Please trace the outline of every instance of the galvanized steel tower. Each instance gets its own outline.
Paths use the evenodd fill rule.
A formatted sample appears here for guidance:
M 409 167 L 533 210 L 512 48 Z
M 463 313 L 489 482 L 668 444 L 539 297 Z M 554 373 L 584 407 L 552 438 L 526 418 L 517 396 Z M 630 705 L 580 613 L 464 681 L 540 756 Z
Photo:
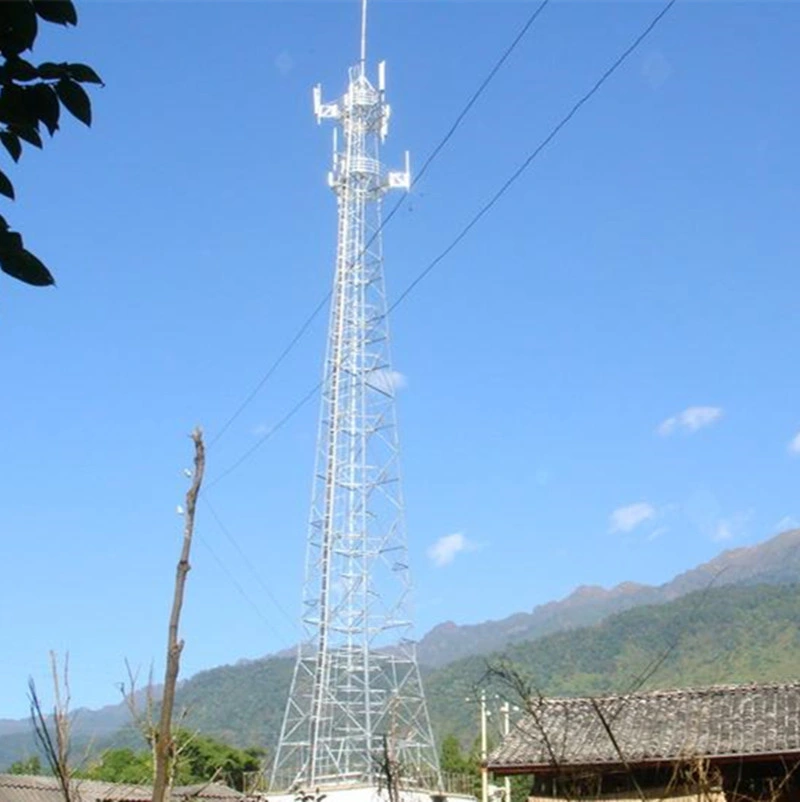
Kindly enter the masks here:
M 362 0 L 361 52 L 359 63 L 350 69 L 348 89 L 338 101 L 323 103 L 319 86 L 313 91 L 316 117 L 335 121 L 333 165 L 327 181 L 338 199 L 338 243 L 322 395 L 317 459 L 308 537 L 303 605 L 304 642 L 300 645 L 272 775 L 272 789 L 304 789 L 378 783 L 383 775 L 381 765 L 388 754 L 407 780 L 433 789 L 440 786 L 438 763 L 411 633 L 409 602 L 410 578 L 405 537 L 394 399 L 398 376 L 391 367 L 380 223 L 381 200 L 388 190 L 410 188 L 408 154 L 404 171 L 385 171 L 378 151 L 387 134 L 390 109 L 385 97 L 385 63 L 379 64 L 377 87 L 366 76 L 366 0 Z

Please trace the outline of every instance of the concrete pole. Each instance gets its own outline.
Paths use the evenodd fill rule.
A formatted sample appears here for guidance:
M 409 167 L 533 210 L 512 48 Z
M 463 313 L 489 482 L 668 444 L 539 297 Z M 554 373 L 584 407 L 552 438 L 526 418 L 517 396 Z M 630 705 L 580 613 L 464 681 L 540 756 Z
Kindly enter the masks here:
M 511 708 L 509 703 L 505 702 L 501 708 L 501 712 L 503 715 L 503 730 L 504 738 L 507 738 L 510 732 L 510 712 Z M 505 795 L 504 802 L 511 802 L 510 776 L 505 776 L 504 781 Z
M 487 761 L 488 757 L 487 740 L 487 718 L 486 693 L 482 689 L 480 699 L 481 733 L 481 760 L 482 802 L 488 802 L 488 774 Z

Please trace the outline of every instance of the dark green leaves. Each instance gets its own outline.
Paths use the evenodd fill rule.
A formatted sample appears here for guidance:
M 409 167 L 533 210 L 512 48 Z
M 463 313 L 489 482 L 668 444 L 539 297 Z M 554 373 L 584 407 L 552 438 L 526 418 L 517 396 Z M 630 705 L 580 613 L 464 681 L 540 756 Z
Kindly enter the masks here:
M 64 26 L 77 25 L 77 13 L 72 0 L 0 0 L 0 144 L 14 162 L 20 161 L 24 143 L 43 148 L 42 132 L 45 128 L 52 137 L 58 131 L 62 106 L 79 121 L 89 126 L 92 120 L 91 100 L 81 84 L 103 85 L 102 80 L 94 69 L 83 63 L 57 63 L 46 61 L 36 66 L 20 55 L 32 49 L 38 33 L 38 19 Z M 9 230 L 6 221 L 0 216 L 0 270 L 19 280 L 35 286 L 47 286 L 55 283 L 49 269 L 33 254 L 24 248 L 21 235 Z M 0 195 L 13 200 L 15 196 L 14 188 L 8 176 L 0 170 Z
M 52 275 L 45 265 L 33 254 L 22 248 L 8 255 L 0 255 L 0 269 L 10 276 L 30 285 L 40 287 L 53 285 L 55 283 Z
M 41 83 L 31 87 L 30 91 L 37 117 L 46 127 L 51 136 L 53 135 L 58 128 L 58 122 L 60 114 L 60 107 L 58 97 L 52 88 L 48 84 Z
M 89 96 L 83 88 L 76 82 L 69 80 L 61 80 L 55 86 L 58 97 L 70 113 L 87 126 L 91 126 L 91 104 Z
M 72 79 L 81 83 L 91 83 L 104 85 L 102 80 L 96 72 L 90 66 L 83 64 L 78 63 L 66 65 L 69 75 Z
M 13 186 L 11 182 L 5 174 L 0 170 L 0 194 L 1 194 L 13 200 L 15 196 Z
M 41 78 L 45 80 L 58 80 L 63 78 L 67 78 L 70 76 L 69 69 L 69 65 L 65 63 L 58 64 L 51 62 L 44 62 L 38 66 L 38 73 Z
M 38 117 L 31 103 L 32 96 L 28 93 L 32 87 L 18 85 L 11 83 L 6 83 L 0 91 L 0 120 L 10 125 L 27 126 L 38 126 Z
M 54 284 L 53 277 L 45 265 L 34 255 L 24 248 L 22 237 L 18 233 L 8 230 L 7 224 L 4 219 L 0 218 L 1 223 L 0 230 L 0 269 L 14 278 L 34 286 L 48 286 Z
M 31 48 L 36 37 L 38 29 L 35 8 L 30 2 L 16 0 L 12 2 L 4 2 L 0 3 L 2 10 L 0 17 L 0 50 L 5 57 L 13 56 Z
M 18 137 L 10 131 L 0 131 L 0 140 L 7 151 L 14 161 L 17 162 L 22 154 L 22 147 Z
M 25 60 L 18 56 L 13 56 L 8 59 L 5 70 L 7 76 L 14 80 L 26 82 L 35 80 L 39 78 L 39 74 L 37 68 Z
M 10 129 L 16 136 L 40 149 L 44 146 L 41 137 L 35 127 L 28 128 L 15 126 L 11 125 Z
M 64 25 L 77 25 L 77 13 L 73 3 L 69 0 L 33 0 L 33 6 L 37 15 L 46 21 Z

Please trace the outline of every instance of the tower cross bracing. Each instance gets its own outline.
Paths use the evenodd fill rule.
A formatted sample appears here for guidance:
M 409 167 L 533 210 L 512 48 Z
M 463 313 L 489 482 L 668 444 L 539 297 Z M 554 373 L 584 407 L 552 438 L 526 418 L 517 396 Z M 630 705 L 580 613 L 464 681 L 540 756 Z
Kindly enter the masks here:
M 403 171 L 386 171 L 380 160 L 380 147 L 388 132 L 390 109 L 385 96 L 385 63 L 379 64 L 377 87 L 366 73 L 366 2 L 362 2 L 361 61 L 350 69 L 347 92 L 335 102 L 323 103 L 319 86 L 313 91 L 316 119 L 335 122 L 333 164 L 327 180 L 338 201 L 338 237 L 307 548 L 303 601 L 304 640 L 300 644 L 273 769 L 272 788 L 305 788 L 379 782 L 387 749 L 406 777 L 439 786 L 439 768 L 411 632 L 409 566 L 406 546 L 395 411 L 396 374 L 391 365 L 381 237 L 381 199 L 389 190 L 410 188 L 408 156 Z

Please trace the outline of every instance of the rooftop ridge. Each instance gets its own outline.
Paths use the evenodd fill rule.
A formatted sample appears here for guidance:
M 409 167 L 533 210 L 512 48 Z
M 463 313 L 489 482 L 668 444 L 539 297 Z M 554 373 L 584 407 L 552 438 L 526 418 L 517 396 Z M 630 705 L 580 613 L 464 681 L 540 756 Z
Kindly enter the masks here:
M 541 697 L 535 701 L 552 705 L 607 700 L 623 700 L 639 698 L 662 698 L 688 696 L 709 695 L 717 693 L 731 694 L 740 691 L 791 689 L 800 689 L 800 679 L 794 681 L 733 683 L 721 683 L 704 686 L 688 686 L 684 688 L 671 688 L 612 693 L 607 692 L 593 695 L 567 696 L 553 696 Z

